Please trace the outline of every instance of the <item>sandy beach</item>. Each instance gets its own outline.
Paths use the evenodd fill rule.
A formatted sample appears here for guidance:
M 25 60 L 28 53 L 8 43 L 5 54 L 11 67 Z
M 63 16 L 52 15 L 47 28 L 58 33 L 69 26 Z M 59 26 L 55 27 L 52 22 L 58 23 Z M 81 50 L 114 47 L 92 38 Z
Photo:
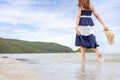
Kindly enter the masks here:
M 42 69 L 35 67 L 31 66 L 33 65 L 29 65 L 27 64 L 28 65 L 21 63 L 23 62 L 12 59 L 0 58 L 0 80 L 42 80 L 43 74 L 44 73 Z
M 49 54 L 1 54 L 0 63 L 0 80 L 120 80 L 120 69 L 119 71 L 120 65 L 120 55 L 112 55 L 106 54 L 108 55 L 103 55 L 105 60 L 103 63 L 99 63 L 95 54 L 87 54 L 86 57 L 86 61 L 85 63 L 81 63 L 80 60 L 81 56 L 79 53 L 73 54 L 74 53 L 67 54 L 61 53 L 63 54 L 51 54 L 47 53 Z M 7 58 L 2 58 L 4 56 Z

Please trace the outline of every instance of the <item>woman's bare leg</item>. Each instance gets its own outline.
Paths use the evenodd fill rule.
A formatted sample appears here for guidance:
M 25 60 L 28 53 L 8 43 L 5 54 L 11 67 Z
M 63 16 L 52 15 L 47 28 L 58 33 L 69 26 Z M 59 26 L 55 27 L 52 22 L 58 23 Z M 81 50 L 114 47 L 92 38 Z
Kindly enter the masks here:
M 96 48 L 91 49 L 95 52 L 98 58 L 99 63 L 100 62 L 103 62 L 102 56 L 98 49 Z
M 85 48 L 82 46 L 80 46 L 80 48 L 82 56 L 82 62 L 86 61 L 85 60 Z

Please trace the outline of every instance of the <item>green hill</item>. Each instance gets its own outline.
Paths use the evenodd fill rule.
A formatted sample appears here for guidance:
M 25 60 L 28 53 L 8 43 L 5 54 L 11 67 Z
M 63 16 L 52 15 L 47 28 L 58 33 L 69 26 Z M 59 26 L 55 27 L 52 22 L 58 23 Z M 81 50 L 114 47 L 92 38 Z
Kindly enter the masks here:
M 62 53 L 66 52 L 64 53 L 72 52 L 74 51 L 70 48 L 69 47 L 54 43 L 39 42 L 31 42 L 20 40 L 12 39 L 8 39 L 0 38 L 0 53 Z

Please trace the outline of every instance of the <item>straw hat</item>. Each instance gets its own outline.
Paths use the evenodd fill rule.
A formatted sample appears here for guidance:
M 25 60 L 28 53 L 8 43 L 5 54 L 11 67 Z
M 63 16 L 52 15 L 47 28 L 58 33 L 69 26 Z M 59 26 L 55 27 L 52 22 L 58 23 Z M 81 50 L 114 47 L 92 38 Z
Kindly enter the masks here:
M 108 29 L 104 29 L 104 32 L 107 38 L 107 40 L 110 46 L 111 45 L 114 43 L 114 38 L 115 36 L 113 32 L 112 32 Z

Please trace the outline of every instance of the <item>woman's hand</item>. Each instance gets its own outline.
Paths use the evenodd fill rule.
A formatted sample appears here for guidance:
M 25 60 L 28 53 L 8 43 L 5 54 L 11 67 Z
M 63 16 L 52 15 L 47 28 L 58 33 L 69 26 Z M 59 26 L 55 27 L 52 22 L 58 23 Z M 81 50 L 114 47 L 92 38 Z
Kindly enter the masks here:
M 106 26 L 104 26 L 104 30 L 108 30 L 110 29 Z
M 80 32 L 78 27 L 76 27 L 76 34 L 80 35 Z

